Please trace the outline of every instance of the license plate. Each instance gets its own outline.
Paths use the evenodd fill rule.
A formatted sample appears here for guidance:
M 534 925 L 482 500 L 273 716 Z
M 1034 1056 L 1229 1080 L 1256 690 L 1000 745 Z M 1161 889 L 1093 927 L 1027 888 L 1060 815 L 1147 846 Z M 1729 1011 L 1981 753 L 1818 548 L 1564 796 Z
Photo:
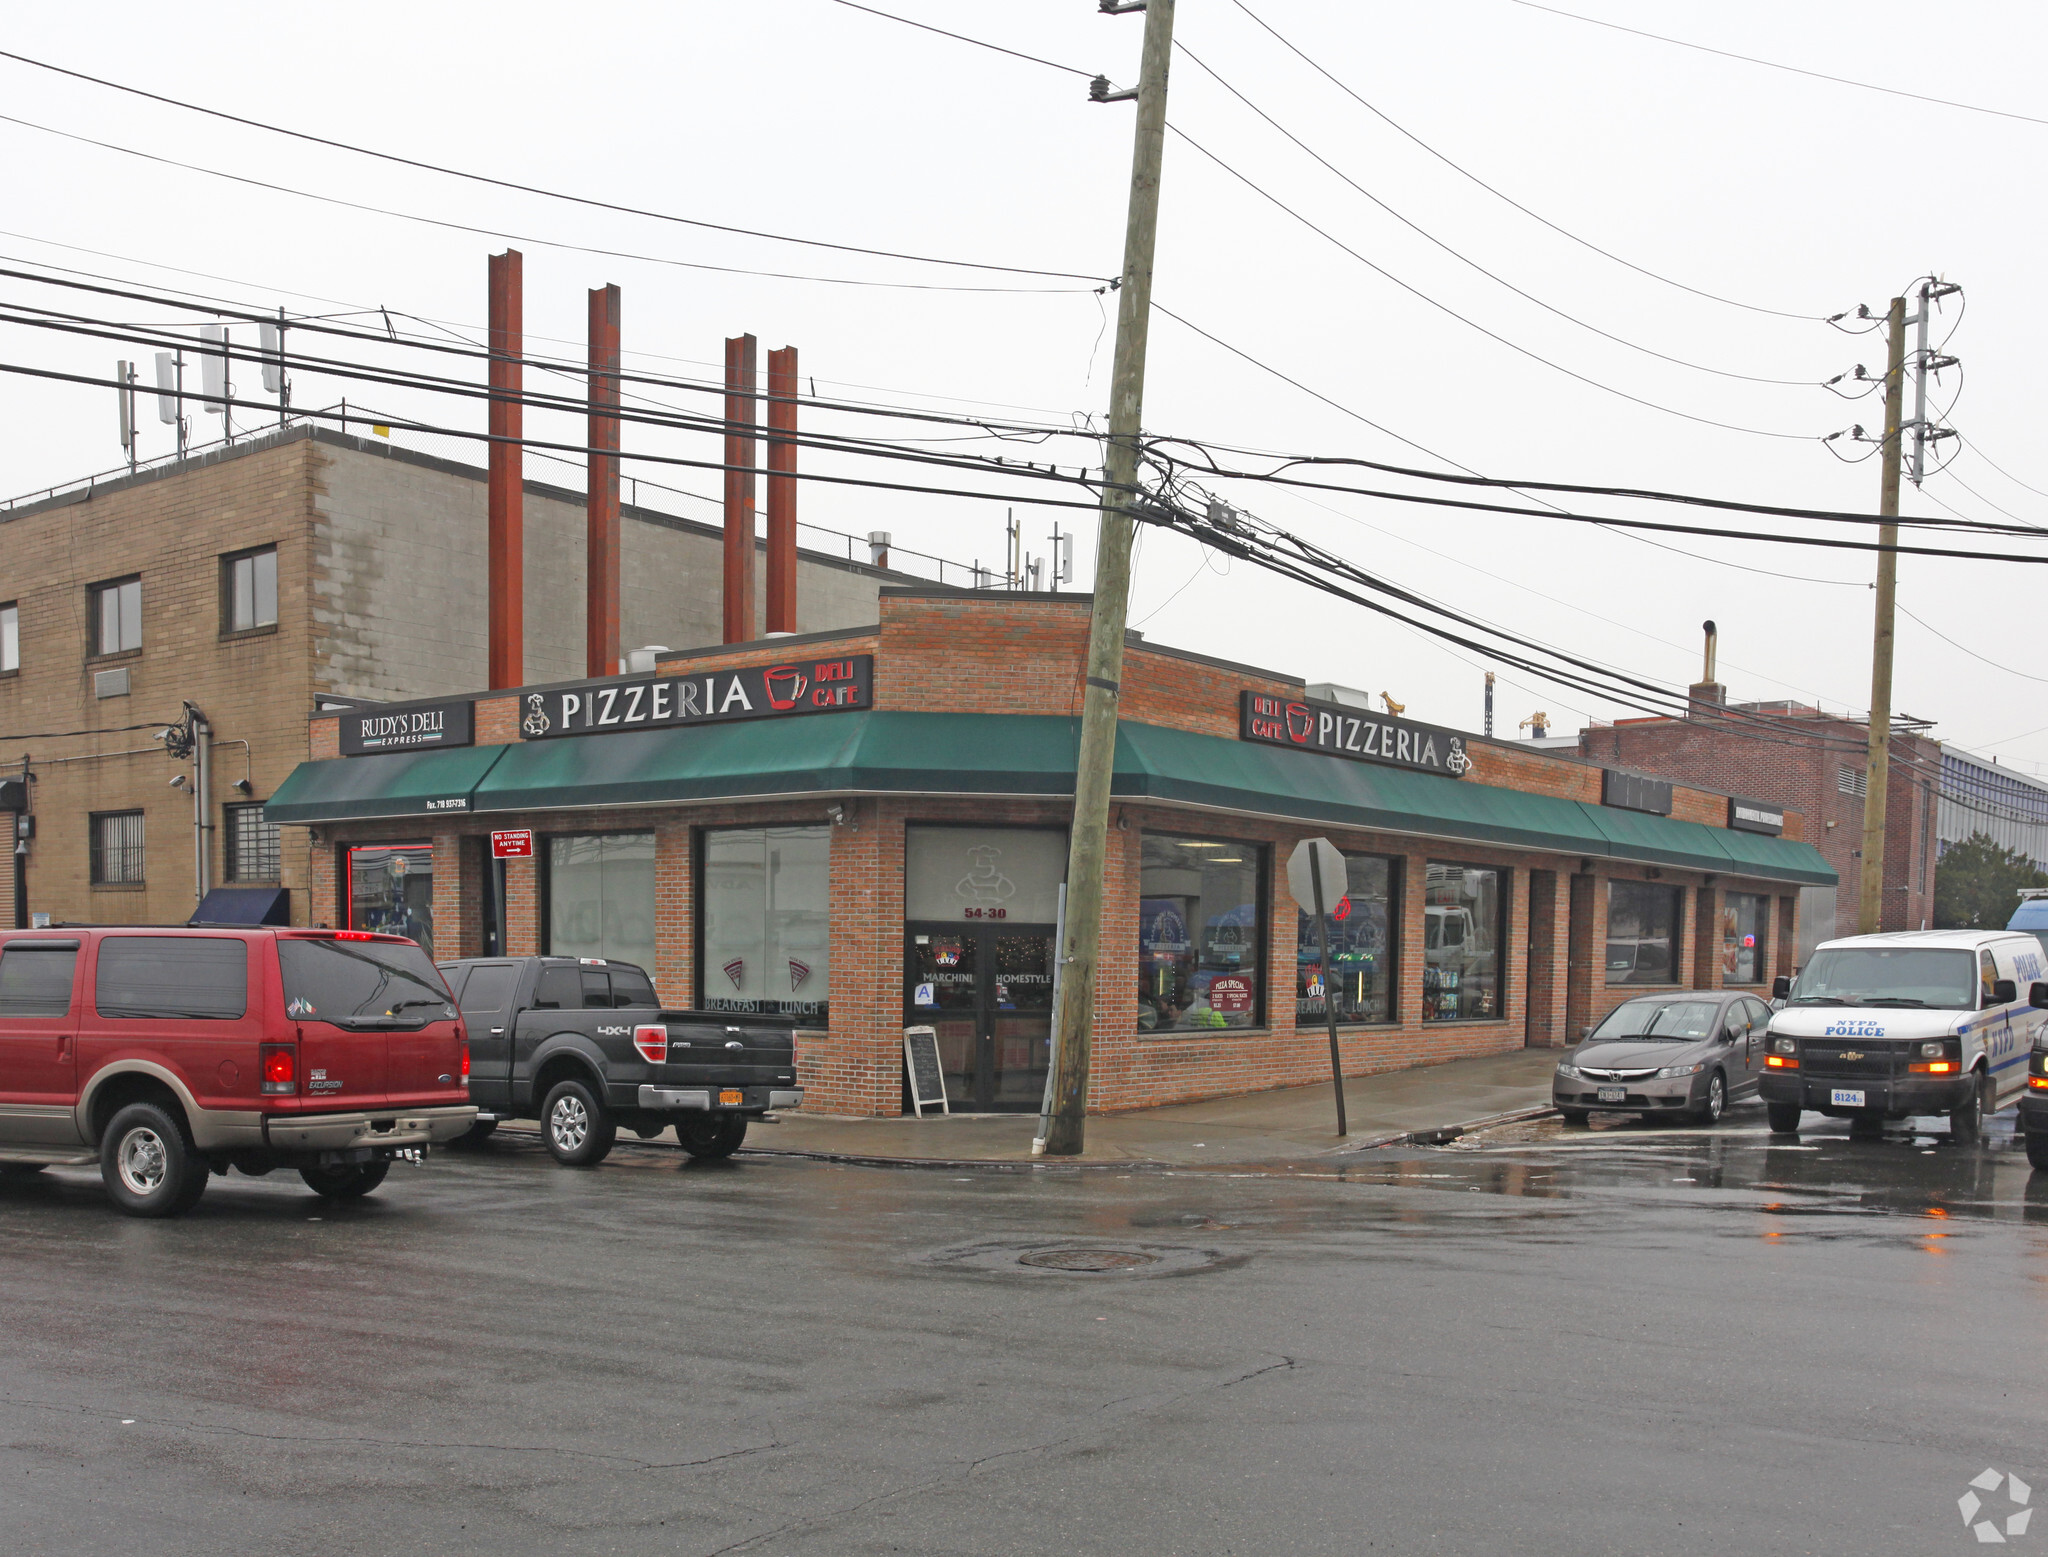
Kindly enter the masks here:
M 1866 1093 L 1863 1089 L 1848 1089 L 1836 1088 L 1831 1091 L 1830 1101 L 1832 1106 L 1861 1108 L 1867 1106 Z
M 1626 1102 L 1627 1095 L 1625 1087 L 1615 1086 L 1602 1086 L 1597 1089 L 1597 1095 L 1598 1101 L 1604 1104 L 1620 1104 Z
M 719 1098 L 720 1106 L 737 1106 L 743 1104 L 743 1092 L 734 1088 L 720 1091 Z

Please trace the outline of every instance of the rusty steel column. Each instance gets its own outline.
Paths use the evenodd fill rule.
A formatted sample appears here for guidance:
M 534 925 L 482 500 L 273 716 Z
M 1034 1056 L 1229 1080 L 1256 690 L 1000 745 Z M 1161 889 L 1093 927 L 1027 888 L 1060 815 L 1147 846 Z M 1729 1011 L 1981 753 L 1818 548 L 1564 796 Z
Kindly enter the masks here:
M 798 354 L 795 347 L 788 347 L 768 353 L 768 439 L 766 632 L 797 632 L 797 483 L 795 478 L 797 447 L 793 440 L 797 430 Z
M 756 443 L 757 341 L 750 333 L 726 340 L 725 370 L 724 505 L 723 642 L 748 642 L 757 637 L 755 613 L 755 567 Z
M 489 414 L 487 561 L 488 646 L 487 673 L 489 688 L 517 687 L 523 683 L 523 475 L 522 418 L 523 289 L 521 252 L 511 250 L 489 257 Z
M 620 668 L 621 590 L 619 445 L 621 293 L 617 285 L 589 291 L 589 341 L 587 537 L 586 674 L 593 677 L 617 674 Z

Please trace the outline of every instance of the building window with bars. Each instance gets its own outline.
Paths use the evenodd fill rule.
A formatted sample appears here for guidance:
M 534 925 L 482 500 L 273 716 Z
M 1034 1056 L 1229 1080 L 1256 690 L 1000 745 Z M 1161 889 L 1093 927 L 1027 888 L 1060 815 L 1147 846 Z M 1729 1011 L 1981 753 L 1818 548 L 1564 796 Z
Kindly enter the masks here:
M 278 825 L 267 820 L 264 805 L 260 802 L 225 806 L 224 849 L 225 880 L 235 883 L 270 883 L 280 880 L 281 860 L 281 833 Z
M 141 616 L 141 588 L 139 575 L 91 586 L 92 652 L 97 655 L 107 655 L 140 649 L 142 641 Z
M 139 810 L 93 813 L 90 817 L 90 880 L 93 885 L 140 885 L 144 883 L 144 813 Z
M 222 631 L 225 635 L 275 627 L 278 621 L 277 588 L 277 554 L 274 546 L 222 558 L 221 598 L 222 606 Z

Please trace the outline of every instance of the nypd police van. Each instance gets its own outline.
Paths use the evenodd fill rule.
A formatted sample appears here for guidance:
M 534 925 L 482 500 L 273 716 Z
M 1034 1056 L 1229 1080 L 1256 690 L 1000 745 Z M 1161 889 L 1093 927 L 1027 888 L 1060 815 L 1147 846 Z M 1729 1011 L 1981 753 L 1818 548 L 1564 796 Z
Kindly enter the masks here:
M 1947 1113 L 1954 1136 L 1979 1134 L 1983 1116 L 2010 1105 L 2028 1089 L 2028 1057 L 2038 1036 L 2048 1037 L 2048 959 L 2035 936 L 2007 931 L 1948 930 L 1868 935 L 1822 942 L 1795 979 L 1780 978 L 1773 993 L 1785 1003 L 1771 1021 L 1759 1088 L 1774 1132 L 1796 1132 L 1802 1111 L 1809 1110 L 1875 1127 L 1884 1120 Z

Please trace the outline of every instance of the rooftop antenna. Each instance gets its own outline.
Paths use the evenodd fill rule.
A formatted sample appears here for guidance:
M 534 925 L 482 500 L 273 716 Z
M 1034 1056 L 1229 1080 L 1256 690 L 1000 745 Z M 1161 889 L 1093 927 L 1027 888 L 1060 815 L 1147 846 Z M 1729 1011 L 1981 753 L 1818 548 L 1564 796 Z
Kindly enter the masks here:
M 232 441 L 232 422 L 228 401 L 232 394 L 228 358 L 230 343 L 227 327 L 220 325 L 202 325 L 200 331 L 204 352 L 202 359 L 202 406 L 207 412 L 221 416 L 225 441 Z
M 280 428 L 287 423 L 289 403 L 289 383 L 285 370 L 285 309 L 279 307 L 277 324 L 264 323 L 259 326 L 262 363 L 262 382 L 265 392 L 278 397 L 278 416 Z
M 181 348 L 173 352 L 155 353 L 158 411 L 160 422 L 176 427 L 176 452 L 181 460 L 185 455 L 187 443 L 187 422 L 185 417 L 182 385 L 183 363 Z
M 120 359 L 117 363 L 117 376 L 118 420 L 120 441 L 131 473 L 137 469 L 136 446 L 137 441 L 135 375 L 134 363 Z
M 1014 590 L 1024 586 L 1026 566 L 1022 550 L 1021 528 L 1014 516 L 1014 508 L 1006 508 L 1006 544 L 1005 579 L 1006 587 Z
M 1055 586 L 1062 584 L 1072 584 L 1074 577 L 1073 532 L 1063 532 L 1056 521 L 1051 534 L 1052 550 L 1053 582 Z

